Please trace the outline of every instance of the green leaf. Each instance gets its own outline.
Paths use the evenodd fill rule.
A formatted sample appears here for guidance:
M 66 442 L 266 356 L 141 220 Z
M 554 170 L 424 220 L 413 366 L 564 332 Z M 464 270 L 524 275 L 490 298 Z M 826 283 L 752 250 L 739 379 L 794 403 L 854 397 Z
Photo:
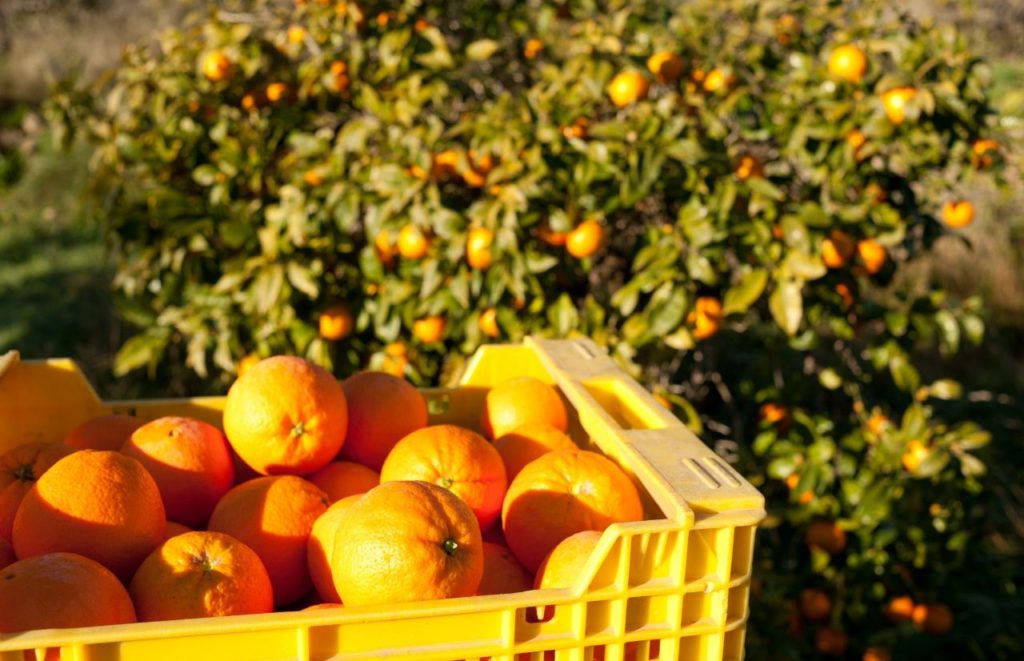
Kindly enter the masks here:
M 120 377 L 147 365 L 152 371 L 162 357 L 171 336 L 171 329 L 164 327 L 154 327 L 129 339 L 120 349 L 114 358 L 113 371 L 116 376 Z
M 986 467 L 984 463 L 976 457 L 967 453 L 962 453 L 958 456 L 961 466 L 961 472 L 966 477 L 975 477 L 980 476 L 986 473 Z
M 290 283 L 299 291 L 305 294 L 311 299 L 316 299 L 319 294 L 319 286 L 316 280 L 313 276 L 309 268 L 291 261 L 287 266 L 287 276 Z
M 899 389 L 905 392 L 913 392 L 920 386 L 920 376 L 917 370 L 909 361 L 905 355 L 901 353 L 891 357 L 889 364 L 889 369 L 895 384 Z
M 498 50 L 499 45 L 497 41 L 490 39 L 480 39 L 469 44 L 466 48 L 466 54 L 469 59 L 475 61 L 481 61 L 489 58 Z
M 768 280 L 768 272 L 764 269 L 753 269 L 744 274 L 739 281 L 724 294 L 723 311 L 726 315 L 745 312 L 762 295 Z
M 788 335 L 793 336 L 799 328 L 803 315 L 803 301 L 801 292 L 802 286 L 799 281 L 791 280 L 783 280 L 777 284 L 769 299 L 769 308 L 773 317 L 782 330 Z

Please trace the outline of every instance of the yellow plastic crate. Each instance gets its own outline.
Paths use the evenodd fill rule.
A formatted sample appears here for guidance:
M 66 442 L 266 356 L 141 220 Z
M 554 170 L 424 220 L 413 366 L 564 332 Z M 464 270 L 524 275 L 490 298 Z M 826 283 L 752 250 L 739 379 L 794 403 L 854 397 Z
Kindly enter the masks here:
M 431 403 L 431 422 L 475 426 L 485 392 L 492 386 L 511 377 L 529 375 L 559 386 L 575 410 L 570 433 L 581 446 L 601 452 L 618 463 L 636 482 L 644 499 L 646 520 L 610 526 L 575 587 L 565 589 L 404 604 L 385 608 L 367 607 L 22 633 L 0 636 L 0 661 L 52 658 L 83 660 L 276 659 L 361 659 L 396 657 L 417 661 L 475 659 L 547 661 L 719 659 L 742 659 L 755 529 L 764 516 L 764 498 L 589 340 L 528 340 L 522 345 L 486 346 L 475 353 L 458 388 L 424 390 Z M 0 357 L 0 451 L 31 441 L 59 441 L 79 422 L 118 411 L 150 419 L 172 414 L 192 416 L 219 425 L 224 398 L 102 402 L 72 360 L 18 362 L 16 356 Z

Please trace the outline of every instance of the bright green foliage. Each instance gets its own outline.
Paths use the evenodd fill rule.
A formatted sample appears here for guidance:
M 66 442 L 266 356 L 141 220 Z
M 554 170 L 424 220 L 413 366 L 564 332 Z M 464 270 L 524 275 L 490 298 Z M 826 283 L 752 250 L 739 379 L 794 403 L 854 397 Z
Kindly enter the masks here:
M 783 624 L 801 588 L 814 584 L 833 595 L 832 624 L 850 634 L 851 654 L 877 642 L 906 654 L 956 648 L 958 655 L 1009 653 L 1017 643 L 959 623 L 945 639 L 886 622 L 880 610 L 894 594 L 947 603 L 959 614 L 1006 586 L 997 563 L 983 563 L 985 466 L 974 454 L 989 437 L 970 423 L 946 425 L 932 413 L 960 396 L 958 384 L 922 377 L 914 358 L 981 342 L 984 327 L 977 302 L 953 300 L 915 276 L 911 265 L 947 230 L 938 219 L 942 204 L 956 197 L 956 183 L 980 164 L 971 147 L 994 126 L 986 94 L 989 72 L 951 29 L 924 27 L 891 12 L 883 1 L 798 3 L 745 1 L 522 3 L 466 0 L 452 3 L 248 3 L 244 10 L 210 14 L 162 37 L 159 48 L 132 50 L 90 103 L 64 103 L 63 114 L 86 125 L 95 145 L 95 198 L 123 255 L 116 283 L 128 318 L 141 329 L 118 356 L 121 372 L 159 364 L 169 344 L 185 344 L 190 366 L 202 375 L 231 372 L 242 355 L 296 352 L 345 374 L 366 365 L 402 370 L 415 382 L 447 381 L 485 337 L 477 324 L 482 310 L 496 308 L 501 341 L 518 341 L 527 334 L 588 334 L 673 403 L 677 411 L 768 494 L 772 514 L 760 539 L 749 656 L 762 659 L 810 654 L 817 625 L 807 623 L 794 638 Z M 887 252 L 880 270 L 855 253 L 835 269 L 822 262 L 822 242 L 839 229 L 855 242 L 874 238 Z M 802 532 L 814 518 L 832 519 L 849 532 L 847 550 L 835 557 L 807 551 Z M 598 219 L 608 239 L 598 252 L 577 259 L 550 236 Z M 869 66 L 860 83 L 832 79 L 827 66 L 831 50 L 851 42 L 865 50 Z M 611 103 L 605 86 L 620 71 L 637 70 L 651 84 L 648 97 L 620 109 Z M 354 335 L 337 342 L 318 337 L 317 315 L 341 302 L 356 318 Z M 388 254 L 404 226 L 417 226 L 430 240 L 422 260 Z M 489 269 L 467 264 L 467 232 L 473 227 L 493 230 Z M 678 54 L 683 66 L 678 81 L 656 82 L 645 61 L 659 50 Z M 880 94 L 905 85 L 916 90 L 899 125 L 887 118 Z M 445 318 L 444 341 L 425 345 L 412 337 L 413 322 L 430 314 Z M 203 59 L 216 50 L 232 62 L 225 79 L 211 82 L 202 72 Z M 910 472 L 900 459 L 912 439 L 924 445 L 926 457 Z M 724 302 L 723 320 L 694 313 L 701 297 Z M 779 421 L 757 418 L 768 401 L 786 407 Z M 846 139 L 855 130 L 866 139 L 857 149 Z

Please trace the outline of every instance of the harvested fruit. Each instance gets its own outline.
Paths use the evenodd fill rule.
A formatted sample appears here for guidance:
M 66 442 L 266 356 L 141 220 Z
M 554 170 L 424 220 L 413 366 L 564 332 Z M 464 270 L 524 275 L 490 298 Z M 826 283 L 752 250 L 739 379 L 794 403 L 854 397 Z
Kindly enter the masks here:
M 30 491 L 37 480 L 55 463 L 72 452 L 71 448 L 59 443 L 32 442 L 16 447 L 0 455 L 0 539 L 11 540 L 13 525 L 16 513 L 26 494 Z
M 346 440 L 339 457 L 356 462 L 379 471 L 391 449 L 405 436 L 428 425 L 428 412 L 426 402 L 418 390 L 403 379 L 383 372 L 364 371 L 350 376 L 341 384 L 349 405 L 349 411 Z
M 520 561 L 528 570 L 536 571 L 545 557 L 564 539 L 577 532 L 588 530 L 602 531 L 613 523 L 639 520 L 643 518 L 643 509 L 637 490 L 628 476 L 610 460 L 596 453 L 573 449 L 549 453 L 528 464 L 510 485 L 502 508 L 502 526 L 510 547 Z
M 131 436 L 133 432 L 145 423 L 141 420 L 133 416 L 125 415 L 110 415 L 94 418 L 82 423 L 70 432 L 64 439 L 64 444 L 74 449 L 85 449 L 118 451 Z
M 533 587 L 533 577 L 515 558 L 511 551 L 503 545 L 484 541 L 483 546 L 483 563 L 484 569 L 482 578 L 476 593 L 478 595 L 509 594 L 529 590 Z
M 526 423 L 547 423 L 564 432 L 568 430 L 568 415 L 565 405 L 556 389 L 533 377 L 518 377 L 504 382 L 494 387 L 487 393 L 481 417 L 481 427 L 485 434 L 493 438 L 497 438 Z
M 361 494 L 343 498 L 334 503 L 315 521 L 307 543 L 307 559 L 310 575 L 315 589 L 320 598 L 327 602 L 340 603 L 340 598 L 334 586 L 331 566 L 337 529 L 344 512 L 360 498 Z
M 261 474 L 308 474 L 321 469 L 335 457 L 345 442 L 348 419 L 348 408 L 342 388 L 329 372 L 310 362 L 296 357 L 278 356 L 263 360 L 238 379 L 229 390 L 224 407 L 224 429 L 231 446 L 244 462 Z
M 469 506 L 477 518 L 481 530 L 487 530 L 499 517 L 507 485 L 505 467 L 497 450 L 481 436 L 467 429 L 451 425 L 435 425 L 416 431 L 402 439 L 389 454 L 381 470 L 381 483 L 416 480 L 431 483 L 449 490 Z
M 165 542 L 150 554 L 135 573 L 130 585 L 130 592 L 140 621 L 157 621 L 272 612 L 274 603 L 270 579 L 260 559 L 254 551 L 231 536 L 215 532 L 200 531 L 182 534 Z
M 0 570 L 16 561 L 17 557 L 11 544 L 5 538 L 0 538 Z
M 594 530 L 585 530 L 571 535 L 560 542 L 543 561 L 537 572 L 535 579 L 535 589 L 573 588 L 581 578 L 586 565 L 602 537 L 602 533 Z
M 137 620 L 130 596 L 116 576 L 97 562 L 77 554 L 58 552 L 23 559 L 0 570 L 0 633 L 11 633 L 39 629 L 89 627 L 132 623 Z
M 230 535 L 248 546 L 259 556 L 268 572 L 273 588 L 275 606 L 293 603 L 312 589 L 307 562 L 307 541 L 316 519 L 328 509 L 329 501 L 325 493 L 306 480 L 293 476 L 272 476 L 254 479 L 234 487 L 217 505 L 210 519 L 209 530 Z
M 343 461 L 337 461 L 331 463 L 316 473 L 309 476 L 308 480 L 320 488 L 328 496 L 329 500 L 333 503 L 349 496 L 365 493 L 380 483 L 380 474 L 376 471 L 360 464 Z
M 22 559 L 57 552 L 77 553 L 100 563 L 123 580 L 129 579 L 142 561 L 164 538 L 166 515 L 156 482 L 138 461 L 116 452 L 84 450 L 69 455 L 58 461 L 38 480 L 23 500 L 14 521 L 12 541 L 18 557 Z
M 473 595 L 478 589 L 483 573 L 483 551 L 479 525 L 471 509 L 448 490 L 425 482 L 391 482 L 382 484 L 361 497 L 343 516 L 337 530 L 332 566 L 335 587 L 344 604 L 352 606 L 395 603 Z
M 234 483 L 234 468 L 227 441 L 219 429 L 195 419 L 177 417 L 165 417 L 153 421 L 136 430 L 122 448 L 122 453 L 139 461 L 156 481 L 168 518 L 192 527 L 204 525 L 218 502 Z
M 549 452 L 559 450 L 576 449 L 575 445 L 565 433 L 551 424 L 540 422 L 522 425 L 496 439 L 494 445 L 504 463 L 508 480 L 511 482 L 527 464 Z
M 165 541 L 178 535 L 193 531 L 193 529 L 179 523 L 168 520 L 165 528 L 164 541 Z

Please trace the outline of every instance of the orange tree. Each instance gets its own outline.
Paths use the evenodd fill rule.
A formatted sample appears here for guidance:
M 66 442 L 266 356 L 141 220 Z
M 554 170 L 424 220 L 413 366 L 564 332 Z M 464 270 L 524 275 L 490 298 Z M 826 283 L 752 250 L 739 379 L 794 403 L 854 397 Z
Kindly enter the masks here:
M 120 67 L 90 90 L 57 94 L 53 115 L 95 141 L 94 198 L 121 256 L 116 282 L 126 319 L 140 329 L 118 355 L 118 372 L 157 367 L 180 350 L 194 371 L 221 389 L 244 356 L 303 354 L 341 374 L 369 365 L 425 382 L 450 381 L 476 346 L 535 334 L 592 336 L 767 493 L 771 514 L 760 538 L 752 604 L 751 657 L 879 654 L 1001 655 L 1020 651 L 1006 607 L 1020 578 L 988 541 L 999 524 L 983 459 L 989 435 L 963 418 L 959 383 L 922 376 L 917 360 L 982 342 L 983 324 L 979 302 L 955 300 L 909 272 L 937 239 L 973 221 L 973 207 L 957 198 L 958 181 L 1001 166 L 987 95 L 988 70 L 950 29 L 921 26 L 880 2 L 645 2 L 309 2 L 250 2 L 196 16 L 149 48 L 129 48 Z

